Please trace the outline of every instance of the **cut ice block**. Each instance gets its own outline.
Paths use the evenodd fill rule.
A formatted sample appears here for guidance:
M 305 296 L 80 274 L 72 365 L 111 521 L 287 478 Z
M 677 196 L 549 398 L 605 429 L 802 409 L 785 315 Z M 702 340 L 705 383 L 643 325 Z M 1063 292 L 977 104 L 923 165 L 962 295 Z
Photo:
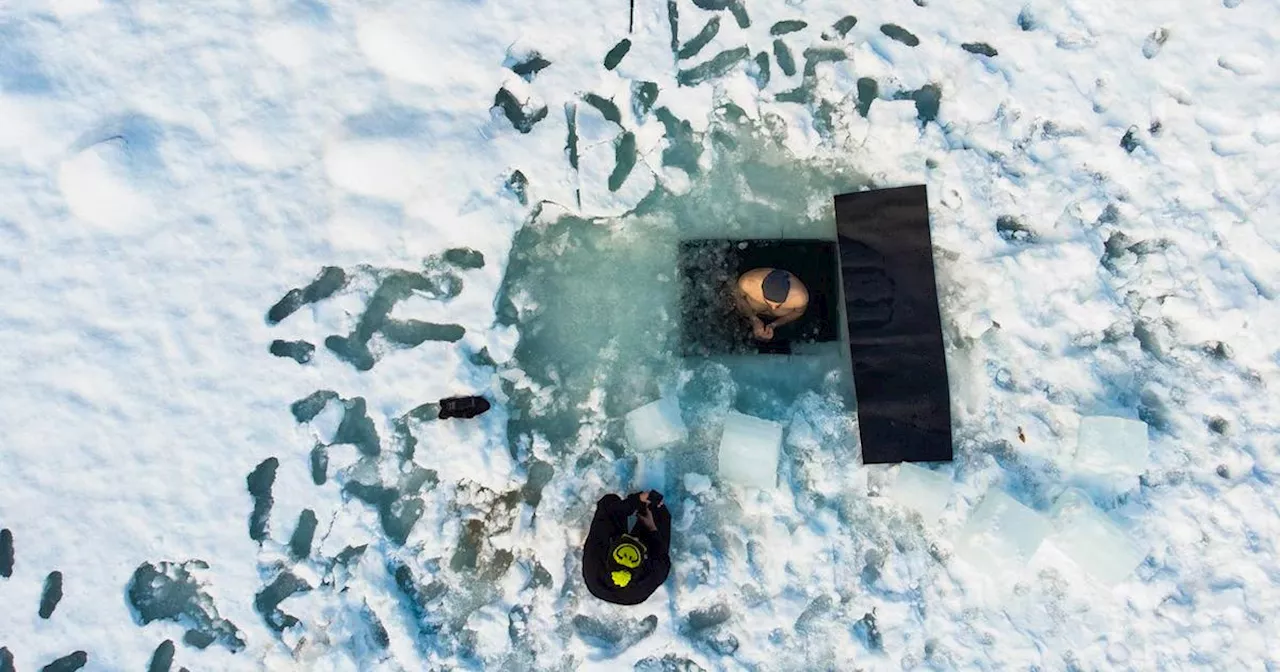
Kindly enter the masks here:
M 961 534 L 955 548 L 956 555 L 986 574 L 1005 579 L 1025 566 L 1052 528 L 1050 522 L 1042 515 L 1020 504 L 1002 490 L 992 488 L 972 513 Z
M 778 423 L 730 411 L 725 419 L 725 427 L 719 449 L 719 475 L 726 481 L 757 488 L 773 488 L 776 484 L 776 475 L 784 427 Z
M 1128 534 L 1099 509 L 1082 493 L 1072 490 L 1062 495 L 1054 506 L 1054 523 L 1057 529 L 1050 541 L 1095 579 L 1105 586 L 1113 586 L 1127 579 L 1146 557 L 1146 553 L 1130 539 Z
M 1109 416 L 1092 416 L 1082 418 L 1079 427 L 1075 462 L 1081 469 L 1101 474 L 1133 476 L 1141 474 L 1146 466 L 1148 455 L 1147 425 L 1141 421 Z
M 678 400 L 673 397 L 665 397 L 633 410 L 625 416 L 625 425 L 628 444 L 636 451 L 649 451 L 659 449 L 684 440 L 687 436 L 687 430 L 682 420 Z
M 666 461 L 665 454 L 658 452 L 647 452 L 638 456 L 633 485 L 633 491 L 646 492 L 650 490 L 665 491 Z
M 940 517 L 948 502 L 953 490 L 953 484 L 950 478 L 945 474 L 922 468 L 910 463 L 902 463 L 899 468 L 897 478 L 885 493 L 892 500 L 919 513 L 925 523 L 933 523 Z

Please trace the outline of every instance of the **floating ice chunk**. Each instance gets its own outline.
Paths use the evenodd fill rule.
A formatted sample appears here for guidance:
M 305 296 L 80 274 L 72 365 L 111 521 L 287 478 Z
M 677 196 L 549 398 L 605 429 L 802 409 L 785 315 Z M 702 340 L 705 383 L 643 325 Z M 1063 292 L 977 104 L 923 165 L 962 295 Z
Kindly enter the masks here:
M 711 479 L 704 475 L 695 473 L 684 474 L 683 483 L 686 491 L 690 494 L 696 496 L 708 492 L 711 488 Z
M 1071 490 L 1061 496 L 1054 506 L 1054 523 L 1057 530 L 1050 540 L 1078 565 L 1098 581 L 1108 587 L 1116 585 L 1129 577 L 1146 556 L 1145 552 L 1118 526 L 1103 512 L 1096 508 L 1082 492 Z
M 1042 515 L 1024 506 L 999 489 L 991 489 L 972 513 L 955 547 L 956 554 L 977 569 L 989 575 L 1005 579 L 1025 566 L 1052 528 L 1050 522 Z
M 1075 463 L 1084 470 L 1104 474 L 1137 476 L 1144 471 L 1148 457 L 1147 425 L 1141 421 L 1109 416 L 1091 416 L 1082 418 L 1079 427 Z
M 773 488 L 776 484 L 776 475 L 784 427 L 778 423 L 730 411 L 726 417 L 724 430 L 719 449 L 719 475 L 726 481 L 757 488 Z
M 940 517 L 948 502 L 953 490 L 952 480 L 945 474 L 922 468 L 910 463 L 903 463 L 899 468 L 897 478 L 885 493 L 892 500 L 920 514 L 926 524 L 933 523 Z
M 628 444 L 636 451 L 649 451 L 659 449 L 684 440 L 687 436 L 687 429 L 682 420 L 678 400 L 673 397 L 666 397 L 635 409 L 627 414 L 625 418 L 626 433 Z

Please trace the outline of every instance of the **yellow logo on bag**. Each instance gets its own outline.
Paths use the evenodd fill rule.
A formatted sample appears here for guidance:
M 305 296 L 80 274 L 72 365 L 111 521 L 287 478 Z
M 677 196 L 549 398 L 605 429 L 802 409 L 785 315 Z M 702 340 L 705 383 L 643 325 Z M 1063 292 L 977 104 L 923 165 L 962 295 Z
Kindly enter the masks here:
M 615 547 L 612 553 L 613 559 L 622 566 L 634 569 L 640 565 L 642 554 L 639 548 L 632 543 L 624 542 Z
M 619 587 L 624 587 L 628 585 L 633 575 L 629 571 L 623 570 L 611 572 L 611 577 L 615 585 Z

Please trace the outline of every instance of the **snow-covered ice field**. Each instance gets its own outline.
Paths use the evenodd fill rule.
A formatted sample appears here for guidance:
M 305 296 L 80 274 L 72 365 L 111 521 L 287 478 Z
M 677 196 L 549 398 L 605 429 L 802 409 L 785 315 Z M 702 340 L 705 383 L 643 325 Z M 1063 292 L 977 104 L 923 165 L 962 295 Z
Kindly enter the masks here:
M 1280 670 L 1280 303 L 1280 73 L 1280 5 L 1270 0 L 1048 1 L 637 0 L 631 33 L 626 2 L 494 0 L 170 2 L 106 0 L 0 0 L 0 530 L 0 669 L 175 670 L 554 670 L 1153 669 Z M 787 358 L 679 359 L 674 244 L 688 237 L 835 237 L 831 196 L 859 188 L 927 184 L 954 408 L 956 462 L 919 471 L 860 466 L 850 380 L 838 348 Z M 673 576 L 646 604 L 624 609 L 593 600 L 580 583 L 580 549 L 596 498 L 655 476 L 626 439 L 625 414 L 662 396 L 679 400 L 688 437 L 665 450 L 664 488 L 674 515 Z M 718 477 L 716 452 L 730 410 L 780 423 L 785 431 L 775 490 L 742 489 Z M 1147 424 L 1146 461 L 1076 446 L 1082 416 L 1135 418 Z M 486 393 L 496 405 L 475 421 L 433 421 L 437 399 Z

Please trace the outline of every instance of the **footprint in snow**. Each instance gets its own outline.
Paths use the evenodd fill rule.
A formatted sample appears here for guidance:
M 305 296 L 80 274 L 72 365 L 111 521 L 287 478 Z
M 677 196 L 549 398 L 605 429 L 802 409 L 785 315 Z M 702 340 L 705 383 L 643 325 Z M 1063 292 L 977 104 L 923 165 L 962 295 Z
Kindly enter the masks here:
M 44 620 L 50 620 L 54 615 L 57 607 L 63 596 L 63 584 L 64 578 L 62 572 L 55 570 L 46 576 L 37 610 L 38 616 Z M 13 577 L 15 566 L 15 542 L 12 530 L 0 528 L 0 578 L 8 580 Z M 47 664 L 42 670 L 57 672 L 72 672 L 81 668 L 87 664 L 88 656 L 85 651 L 76 651 Z M 14 654 L 5 646 L 0 646 L 0 672 L 12 672 L 16 670 Z M 0 603 L 11 604 L 10 600 L 4 599 L 4 586 L 0 583 Z

